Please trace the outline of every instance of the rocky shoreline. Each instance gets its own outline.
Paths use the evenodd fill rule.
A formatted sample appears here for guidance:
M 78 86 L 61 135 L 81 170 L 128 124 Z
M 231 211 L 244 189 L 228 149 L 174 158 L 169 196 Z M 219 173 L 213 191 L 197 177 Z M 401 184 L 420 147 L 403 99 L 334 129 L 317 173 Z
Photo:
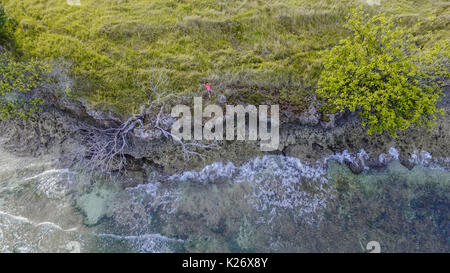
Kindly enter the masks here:
M 313 109 L 283 124 L 280 129 L 280 145 L 277 151 L 269 153 L 261 152 L 257 142 L 245 141 L 221 141 L 215 149 L 197 148 L 203 157 L 193 157 L 186 161 L 180 145 L 161 136 L 149 140 L 132 131 L 129 136 L 130 144 L 125 153 L 128 159 L 127 172 L 135 181 L 130 184 L 142 183 L 145 178 L 145 169 L 154 168 L 168 175 L 187 170 L 197 170 L 216 161 L 231 162 L 236 165 L 240 165 L 252 158 L 267 154 L 279 154 L 298 158 L 304 162 L 315 162 L 320 159 L 342 152 L 355 155 L 364 151 L 368 156 L 365 164 L 372 168 L 381 168 L 380 157 L 393 147 L 398 151 L 398 158 L 403 165 L 410 169 L 416 164 L 410 159 L 423 151 L 430 153 L 443 166 L 447 168 L 450 164 L 447 158 L 450 153 L 450 124 L 449 119 L 450 109 L 449 88 L 444 88 L 445 96 L 439 105 L 444 109 L 444 115 L 440 117 L 435 128 L 429 132 L 424 128 L 412 128 L 399 133 L 399 137 L 395 139 L 386 134 L 368 136 L 365 129 L 361 126 L 356 114 L 343 114 L 331 117 L 328 122 L 320 121 L 317 112 Z M 95 110 L 82 100 L 73 100 L 59 97 L 43 92 L 39 94 L 46 102 L 42 112 L 37 114 L 33 120 L 12 120 L 0 123 L 0 130 L 5 141 L 5 149 L 16 154 L 37 156 L 52 153 L 59 159 L 57 164 L 67 168 L 74 162 L 73 153 L 82 147 L 83 131 L 78 129 L 86 124 L 100 128 L 118 127 L 122 121 L 112 112 Z M 346 160 L 347 164 L 354 173 L 362 172 L 362 165 Z
M 85 173 L 76 167 L 76 152 L 83 150 L 84 131 L 79 129 L 87 125 L 102 128 L 117 127 L 123 122 L 111 113 L 91 110 L 85 103 L 49 97 L 42 112 L 32 120 L 12 120 L 0 123 L 3 175 L 6 185 L 2 190 L 4 204 L 0 213 L 0 224 L 5 224 L 3 248 L 0 252 L 67 251 L 67 242 L 78 242 L 82 252 L 130 251 L 135 252 L 247 252 L 257 251 L 295 252 L 358 251 L 360 244 L 376 239 L 381 241 L 386 252 L 410 251 L 425 252 L 439 252 L 448 249 L 447 209 L 448 205 L 449 143 L 448 100 L 442 102 L 445 114 L 431 133 L 419 128 L 405 131 L 396 139 L 383 135 L 367 136 L 356 115 L 343 115 L 333 124 L 323 124 L 319 120 L 302 125 L 300 121 L 284 124 L 280 131 L 281 137 L 280 150 L 270 153 L 262 153 L 257 142 L 223 141 L 217 149 L 202 150 L 203 158 L 192 157 L 190 161 L 185 160 L 179 144 L 163 138 L 144 139 L 134 132 L 129 133 L 130 142 L 126 154 L 129 163 L 124 173 L 115 173 L 115 177 L 101 177 Z M 48 244 L 41 247 L 39 239 L 44 228 Z M 18 228 L 25 235 L 19 239 L 11 237 Z

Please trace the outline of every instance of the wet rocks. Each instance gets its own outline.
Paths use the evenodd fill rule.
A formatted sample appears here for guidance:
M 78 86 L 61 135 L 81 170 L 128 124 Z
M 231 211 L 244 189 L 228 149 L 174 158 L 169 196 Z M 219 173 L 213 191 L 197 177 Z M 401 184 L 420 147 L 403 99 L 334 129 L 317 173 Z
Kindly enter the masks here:
M 120 183 L 122 187 L 123 188 L 127 188 L 134 187 L 138 185 L 143 184 L 146 182 L 145 179 L 145 175 L 143 171 L 127 171 L 125 175 L 120 179 Z
M 314 162 L 319 159 L 345 150 L 356 153 L 363 148 L 374 160 L 369 159 L 369 166 L 379 166 L 378 154 L 387 152 L 390 147 L 397 147 L 402 152 L 399 156 L 403 164 L 409 168 L 413 166 L 404 154 L 412 155 L 414 150 L 423 150 L 430 151 L 434 158 L 448 157 L 450 144 L 450 126 L 447 105 L 450 101 L 446 101 L 440 106 L 446 108 L 446 113 L 438 121 L 437 125 L 432 131 L 428 132 L 423 128 L 413 128 L 399 132 L 399 137 L 395 139 L 386 134 L 367 135 L 366 128 L 362 127 L 356 115 L 340 114 L 330 115 L 328 121 L 320 121 L 316 107 L 310 106 L 307 111 L 295 120 L 291 119 L 291 123 L 284 123 L 280 129 L 280 144 L 278 153 L 298 158 L 305 161 Z M 70 160 L 70 155 L 82 150 L 82 132 L 79 128 L 81 124 L 88 124 L 101 128 L 108 126 L 116 127 L 120 120 L 113 112 L 98 110 L 82 101 L 72 101 L 65 98 L 59 98 L 47 94 L 45 99 L 47 103 L 43 112 L 36 115 L 35 121 L 25 121 L 17 120 L 0 123 L 2 134 L 8 139 L 7 143 L 18 152 L 29 153 L 34 155 L 53 152 L 60 153 L 61 159 Z M 207 149 L 193 148 L 194 152 L 201 154 L 201 156 L 191 156 L 187 161 L 181 145 L 162 136 L 161 131 L 143 127 L 136 127 L 129 135 L 129 145 L 126 149 L 126 155 L 130 158 L 139 159 L 148 159 L 158 164 L 165 173 L 171 174 L 186 170 L 199 169 L 218 160 L 225 162 L 232 161 L 236 166 L 254 157 L 266 154 L 261 151 L 258 143 L 251 141 L 220 141 L 216 149 Z M 159 126 L 169 130 L 174 121 L 169 114 L 162 114 Z M 351 166 L 356 173 L 362 170 L 357 166 Z M 224 102 L 225 98 L 220 98 Z
M 314 105 L 310 105 L 308 109 L 308 111 L 302 113 L 298 118 L 298 122 L 302 125 L 317 125 L 319 122 L 320 117 L 320 113 L 318 113 L 317 109 Z
M 349 160 L 345 160 L 344 163 L 348 166 L 352 173 L 357 174 L 359 174 L 363 172 L 364 170 L 363 166 L 361 166 L 361 165 Z
M 214 233 L 223 234 L 227 231 L 227 227 L 226 218 L 224 217 L 222 217 L 217 224 L 217 226 L 216 226 L 211 229 Z
M 385 162 L 381 162 L 378 156 L 373 155 L 369 157 L 366 162 L 367 167 L 374 169 L 380 169 L 385 168 L 386 165 Z
M 401 164 L 409 170 L 412 170 L 416 164 L 408 159 L 410 158 L 408 157 L 403 157 L 403 156 L 399 158 Z
M 321 124 L 322 127 L 326 129 L 330 129 L 336 127 L 337 125 L 336 123 L 338 119 L 340 119 L 343 115 L 343 113 L 334 113 L 336 114 L 331 114 L 327 115 L 327 116 L 326 120 L 321 120 L 320 124 Z

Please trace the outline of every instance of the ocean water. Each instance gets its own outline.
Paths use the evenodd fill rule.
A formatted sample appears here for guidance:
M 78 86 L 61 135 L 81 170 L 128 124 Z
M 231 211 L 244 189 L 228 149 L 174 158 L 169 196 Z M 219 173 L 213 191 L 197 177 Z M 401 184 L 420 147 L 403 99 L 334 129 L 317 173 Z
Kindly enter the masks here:
M 70 169 L 55 169 L 54 158 L 30 158 L 18 157 L 2 150 L 0 154 L 0 252 L 367 252 L 367 244 L 372 241 L 378 242 L 382 252 L 448 252 L 450 245 L 449 221 L 450 209 L 450 171 L 439 164 L 447 159 L 434 158 L 426 151 L 415 151 L 409 160 L 417 166 L 410 170 L 401 165 L 394 147 L 378 158 L 382 167 L 373 170 L 367 166 L 368 154 L 363 150 L 355 154 L 345 151 L 311 163 L 303 162 L 296 158 L 276 155 L 257 157 L 240 166 L 236 166 L 229 162 L 216 162 L 197 171 L 186 171 L 169 177 L 151 171 L 147 183 L 122 190 L 115 179 L 88 177 Z M 360 175 L 353 174 L 346 165 L 349 160 L 364 170 Z

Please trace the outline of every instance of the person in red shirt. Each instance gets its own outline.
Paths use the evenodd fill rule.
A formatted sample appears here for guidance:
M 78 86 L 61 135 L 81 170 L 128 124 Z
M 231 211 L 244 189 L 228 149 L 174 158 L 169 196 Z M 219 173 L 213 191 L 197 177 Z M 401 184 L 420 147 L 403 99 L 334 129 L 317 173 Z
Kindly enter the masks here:
M 209 97 L 211 97 L 211 86 L 209 82 L 206 82 L 204 85 L 208 93 Z

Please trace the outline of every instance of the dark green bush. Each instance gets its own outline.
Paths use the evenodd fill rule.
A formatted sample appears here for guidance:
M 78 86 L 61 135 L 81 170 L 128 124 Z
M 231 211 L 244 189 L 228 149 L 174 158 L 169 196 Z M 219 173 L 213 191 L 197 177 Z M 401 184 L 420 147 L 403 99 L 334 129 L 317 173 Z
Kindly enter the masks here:
M 36 111 L 40 111 L 40 107 L 43 103 L 43 100 L 37 97 L 33 96 L 33 90 L 43 85 L 45 79 L 45 75 L 50 71 L 50 67 L 47 65 L 35 60 L 31 60 L 27 62 L 17 61 L 7 53 L 0 53 L 0 120 L 5 120 L 10 118 L 19 117 L 25 119 L 30 118 Z
M 368 133 L 387 131 L 396 138 L 398 130 L 404 130 L 413 125 L 425 124 L 431 128 L 441 110 L 437 108 L 436 104 L 442 94 L 441 89 L 443 83 L 440 79 L 448 77 L 448 68 L 441 64 L 447 62 L 449 54 L 449 45 L 447 41 L 442 41 L 431 48 L 423 49 L 419 44 L 419 39 L 415 34 L 419 25 L 413 28 L 399 26 L 394 17 L 381 14 L 372 17 L 361 9 L 353 12 L 346 25 L 353 34 L 342 40 L 340 44 L 324 54 L 324 66 L 319 83 L 318 95 L 326 99 L 335 110 L 340 111 L 348 110 L 353 111 L 360 109 L 362 124 L 368 127 Z

